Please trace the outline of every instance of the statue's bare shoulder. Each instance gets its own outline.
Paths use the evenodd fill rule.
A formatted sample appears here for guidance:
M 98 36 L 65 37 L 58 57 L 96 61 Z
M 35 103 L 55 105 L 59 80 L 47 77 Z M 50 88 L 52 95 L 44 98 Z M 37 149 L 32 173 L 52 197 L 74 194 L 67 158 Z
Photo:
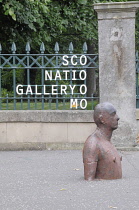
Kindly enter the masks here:
M 99 138 L 96 133 L 95 131 L 94 133 L 93 133 L 89 136 L 85 142 L 83 150 L 83 154 L 84 160 L 82 161 L 87 162 L 85 161 L 90 162 L 91 160 L 91 162 L 95 161 L 95 163 L 98 159 L 98 156 L 100 148 L 99 142 Z

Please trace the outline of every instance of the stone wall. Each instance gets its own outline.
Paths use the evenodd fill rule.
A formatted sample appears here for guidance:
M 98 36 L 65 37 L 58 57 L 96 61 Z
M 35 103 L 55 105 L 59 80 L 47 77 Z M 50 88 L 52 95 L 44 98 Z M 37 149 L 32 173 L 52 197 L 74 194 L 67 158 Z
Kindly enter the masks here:
M 81 148 L 81 144 L 83 144 L 86 138 L 94 131 L 96 127 L 93 120 L 93 111 L 62 111 L 58 110 L 58 111 L 53 110 L 51 111 L 24 111 L 0 111 L 0 150 L 6 150 L 29 149 L 47 149 L 52 148 L 57 149 L 66 148 L 71 149 Z
M 79 111 L 81 110 L 75 111 L 76 110 L 68 111 L 50 111 L 0 111 L 0 150 L 18 150 L 35 149 L 39 150 L 46 149 L 82 149 L 83 144 L 87 137 L 95 130 L 96 126 L 93 119 L 93 111 Z M 138 137 L 139 135 L 139 110 L 137 110 L 137 123 Z M 113 143 L 118 147 L 125 147 L 124 142 L 119 143 L 115 142 Z

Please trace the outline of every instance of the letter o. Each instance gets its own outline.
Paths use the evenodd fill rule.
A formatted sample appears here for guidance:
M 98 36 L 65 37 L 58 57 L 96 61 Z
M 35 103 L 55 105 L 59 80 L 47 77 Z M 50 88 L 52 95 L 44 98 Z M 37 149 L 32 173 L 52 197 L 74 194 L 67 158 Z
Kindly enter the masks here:
M 82 99 L 80 102 L 80 105 L 81 109 L 86 109 L 87 105 L 87 100 L 86 99 Z M 83 103 L 84 101 L 84 105 L 83 107 Z
M 82 65 L 86 65 L 87 61 L 87 57 L 84 55 L 83 54 L 80 58 L 80 64 Z M 82 60 L 84 57 L 85 61 L 83 62 Z
M 87 75 L 85 70 L 81 70 L 79 74 L 80 81 L 81 80 L 85 80 Z M 83 71 L 84 75 L 84 77 L 81 76 Z
M 80 92 L 82 95 L 86 94 L 87 90 L 86 84 L 85 86 L 84 84 L 80 86 Z M 84 92 L 82 89 L 84 86 Z

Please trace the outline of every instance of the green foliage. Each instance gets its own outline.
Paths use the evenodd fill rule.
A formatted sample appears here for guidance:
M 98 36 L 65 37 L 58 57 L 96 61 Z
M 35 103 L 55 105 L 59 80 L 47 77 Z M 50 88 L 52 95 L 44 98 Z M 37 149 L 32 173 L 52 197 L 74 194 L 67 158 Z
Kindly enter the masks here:
M 13 69 L 3 69 L 1 74 L 2 78 L 2 87 L 5 89 L 7 89 L 7 91 L 11 91 L 9 90 L 13 89 Z M 22 84 L 24 81 L 24 69 L 16 69 L 15 72 L 16 78 L 16 82 Z
M 49 0 L 23 0 L 25 1 L 19 0 L 20 1 L 14 0 L 1 0 L 0 7 L 1 18 L 0 21 L 1 29 L 2 33 L 0 35 L 0 39 L 3 44 L 4 42 L 3 48 L 7 48 L 6 47 L 7 42 L 11 42 L 15 41 L 18 45 L 19 47 L 19 51 L 24 49 L 25 47 L 25 43 L 29 40 L 31 41 L 33 37 L 36 34 L 36 38 L 39 39 L 39 33 L 36 33 L 39 30 L 44 26 L 45 20 L 46 15 L 47 16 L 48 12 L 48 8 L 47 3 L 51 1 Z
M 7 89 L 3 88 L 2 87 L 1 96 L 3 99 L 0 101 L 3 103 L 7 102 L 7 97 L 13 97 L 13 91 L 7 91 Z M 12 100 L 13 99 L 8 99 L 8 102 L 11 102 Z
M 98 45 L 97 44 L 97 17 L 96 13 L 93 9 L 93 4 L 99 2 L 116 2 L 113 0 L 109 1 L 95 0 L 76 0 L 71 1 L 67 0 L 23 0 L 0 0 L 0 13 L 1 17 L 0 22 L 1 28 L 0 39 L 2 43 L 3 51 L 8 52 L 9 43 L 16 42 L 17 46 L 17 50 L 19 53 L 25 51 L 25 45 L 28 40 L 31 44 L 31 49 L 33 53 L 39 52 L 39 47 L 42 42 L 44 42 L 46 47 L 46 53 L 52 53 L 53 51 L 55 42 L 58 41 L 60 44 L 60 52 L 66 52 L 68 48 L 68 44 L 72 41 L 77 51 L 75 49 L 75 53 L 81 49 L 83 42 L 87 40 L 88 44 L 93 44 L 94 52 L 97 52 Z M 137 30 L 136 35 L 138 39 L 139 24 L 138 17 L 137 19 L 136 28 Z M 118 2 L 128 1 L 126 0 L 115 0 Z
M 37 52 L 39 51 L 38 47 L 41 43 L 43 41 L 47 47 L 47 52 L 53 52 L 54 45 L 56 41 L 60 42 L 62 46 L 67 45 L 72 41 L 76 44 L 76 48 L 80 48 L 84 41 L 89 40 L 95 40 L 96 44 L 97 36 L 97 19 L 92 6 L 95 1 L 93 0 L 88 1 L 86 0 L 71 1 L 63 0 L 58 1 L 56 0 L 18 0 L 0 0 L 0 5 L 1 17 L 0 21 L 1 29 L 0 39 L 2 43 L 3 49 L 7 50 L 8 43 L 12 43 L 13 41 L 17 43 L 17 48 L 18 52 L 23 52 L 27 41 L 31 42 L 32 52 Z M 62 47 L 62 51 L 67 49 Z
M 61 47 L 61 45 L 65 46 L 72 41 L 74 45 L 78 52 L 82 47 L 83 42 L 89 40 L 92 44 L 92 40 L 93 40 L 96 47 L 97 47 L 97 18 L 96 14 L 93 9 L 93 3 L 96 2 L 92 0 L 88 1 L 69 1 L 65 0 L 55 1 L 53 0 L 51 6 L 50 4 L 49 10 L 50 12 L 48 18 L 48 22 L 52 24 L 51 25 L 50 30 L 52 30 L 51 34 L 54 41 L 58 41 Z M 65 51 L 64 47 L 62 47 L 62 52 L 63 50 Z M 53 33 L 54 29 L 56 31 Z

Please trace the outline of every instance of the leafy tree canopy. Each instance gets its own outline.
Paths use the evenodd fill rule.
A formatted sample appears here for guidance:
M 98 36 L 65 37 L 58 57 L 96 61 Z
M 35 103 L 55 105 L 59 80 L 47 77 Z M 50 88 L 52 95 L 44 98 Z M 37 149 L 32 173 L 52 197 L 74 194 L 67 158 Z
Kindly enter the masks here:
M 58 41 L 63 45 L 68 45 L 70 41 L 75 41 L 79 45 L 87 40 L 97 40 L 97 21 L 96 14 L 94 14 L 93 5 L 94 1 L 80 0 L 75 1 L 61 0 L 60 1 L 54 0 L 0 0 L 0 7 L 1 17 L 0 22 L 1 28 L 0 39 L 2 43 L 4 48 L 6 49 L 7 44 L 12 43 L 13 41 L 17 43 L 17 47 L 21 51 L 26 42 L 28 41 L 32 42 L 32 48 L 35 52 L 36 47 L 41 44 L 42 40 L 47 46 L 47 51 L 51 52 L 55 42 Z
M 84 41 L 87 41 L 88 43 L 93 45 L 94 52 L 97 51 L 97 17 L 96 13 L 93 9 L 93 4 L 97 2 L 111 2 L 109 1 L 87 0 L 71 0 L 73 1 L 65 0 L 14 0 L 0 0 L 0 17 L 1 15 L 0 23 L 1 29 L 0 38 L 3 48 L 6 52 L 7 46 L 11 48 L 11 43 L 14 41 L 17 45 L 18 52 L 23 52 L 25 49 L 25 45 L 28 40 L 31 44 L 32 52 L 37 52 L 42 41 L 44 42 L 46 47 L 46 52 L 53 52 L 54 45 L 57 40 L 60 44 L 60 49 L 65 50 L 64 46 L 68 47 L 68 44 L 72 41 L 76 49 L 80 49 Z M 136 34 L 138 38 L 139 23 L 137 20 L 137 30 Z M 139 20 L 139 14 L 136 19 Z M 119 1 L 127 1 L 125 0 L 116 0 Z

